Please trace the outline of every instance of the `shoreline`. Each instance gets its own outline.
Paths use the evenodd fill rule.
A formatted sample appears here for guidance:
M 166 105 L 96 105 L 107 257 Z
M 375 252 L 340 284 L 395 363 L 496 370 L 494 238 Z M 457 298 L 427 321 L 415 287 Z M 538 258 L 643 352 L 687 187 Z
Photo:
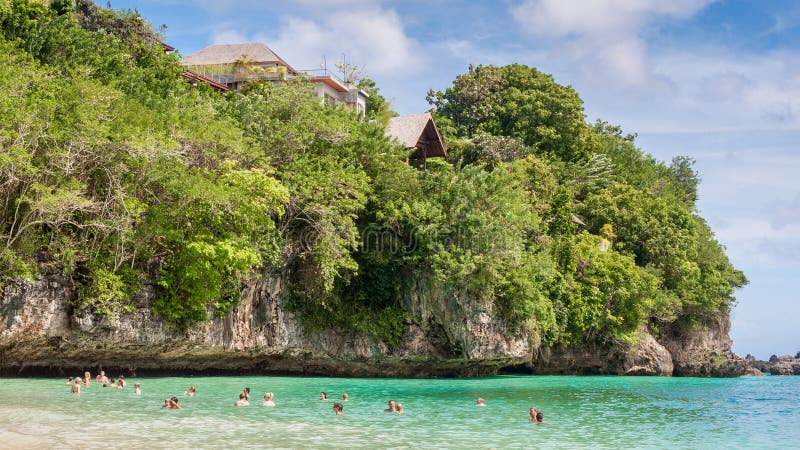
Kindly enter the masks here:
M 345 359 L 302 349 L 251 348 L 244 350 L 227 350 L 221 347 L 192 344 L 185 342 L 155 343 L 111 341 L 54 337 L 30 337 L 26 339 L 0 339 L 0 377 L 62 377 L 88 370 L 95 371 L 100 369 L 130 376 L 221 376 L 256 375 L 309 377 L 362 378 L 401 378 L 424 379 L 449 378 L 473 378 L 497 375 L 567 375 L 666 376 L 638 373 L 621 373 L 614 370 L 614 365 L 572 366 L 532 361 L 526 358 L 504 357 L 479 359 L 379 356 Z M 676 377 L 693 377 L 692 374 L 672 373 Z M 708 378 L 710 374 L 700 374 L 699 378 Z M 751 371 L 748 375 L 758 375 Z

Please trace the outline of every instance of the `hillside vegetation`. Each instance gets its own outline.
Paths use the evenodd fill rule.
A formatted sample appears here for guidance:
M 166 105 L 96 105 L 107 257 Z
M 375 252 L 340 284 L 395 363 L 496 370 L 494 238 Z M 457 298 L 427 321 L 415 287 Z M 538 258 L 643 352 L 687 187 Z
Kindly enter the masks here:
M 448 160 L 429 160 L 425 171 L 406 163 L 407 151 L 389 142 L 377 121 L 363 121 L 342 107 L 323 107 L 306 81 L 249 85 L 240 93 L 219 94 L 183 81 L 177 55 L 165 55 L 157 36 L 138 14 L 97 8 L 91 2 L 0 0 L 0 282 L 56 269 L 70 275 L 79 294 L 76 306 L 114 315 L 132 309 L 131 298 L 146 281 L 157 280 L 159 294 L 152 310 L 175 328 L 190 328 L 213 314 L 225 315 L 238 300 L 244 284 L 270 271 L 290 274 L 291 303 L 309 329 L 332 327 L 362 331 L 394 344 L 402 335 L 407 318 L 399 303 L 402 280 L 414 271 L 429 274 L 449 289 L 493 304 L 508 323 L 531 330 L 545 345 L 631 341 L 643 324 L 655 332 L 666 324 L 692 324 L 729 311 L 735 289 L 747 282 L 742 273 L 734 269 L 695 206 L 699 181 L 689 158 L 680 157 L 665 165 L 635 147 L 634 137 L 605 122 L 587 123 L 579 94 L 537 70 L 523 65 L 472 67 L 444 91 L 427 95 L 451 151 Z

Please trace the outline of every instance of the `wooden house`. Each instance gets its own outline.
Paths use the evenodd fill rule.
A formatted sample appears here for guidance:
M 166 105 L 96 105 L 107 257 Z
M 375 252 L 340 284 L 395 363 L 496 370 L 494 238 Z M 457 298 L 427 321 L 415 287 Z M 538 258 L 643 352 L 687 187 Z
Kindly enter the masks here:
M 430 113 L 423 113 L 411 115 L 397 116 L 390 119 L 386 131 L 386 135 L 403 145 L 410 151 L 409 159 L 421 161 L 425 167 L 427 158 L 436 157 L 447 157 L 445 145 L 433 118 Z

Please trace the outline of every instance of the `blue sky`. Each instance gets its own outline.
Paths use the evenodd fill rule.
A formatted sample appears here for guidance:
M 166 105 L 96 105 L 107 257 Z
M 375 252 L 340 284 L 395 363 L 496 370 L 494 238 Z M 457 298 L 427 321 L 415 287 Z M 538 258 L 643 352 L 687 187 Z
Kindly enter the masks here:
M 682 154 L 696 158 L 702 181 L 699 196 L 699 211 L 710 223 L 735 265 L 746 272 L 751 284 L 738 292 L 731 333 L 735 352 L 765 358 L 774 353 L 794 353 L 800 350 L 800 307 L 796 285 L 800 279 L 800 58 L 800 3 L 795 1 L 673 0 L 508 0 L 486 1 L 424 0 L 387 1 L 373 0 L 297 0 L 263 1 L 227 0 L 112 0 L 112 8 L 136 9 L 155 26 L 167 25 L 167 41 L 186 56 L 213 43 L 264 42 L 297 69 L 318 69 L 324 54 L 330 66 L 345 54 L 348 61 L 364 68 L 401 114 L 426 111 L 425 95 L 428 89 L 442 90 L 470 64 L 528 64 L 553 75 L 559 83 L 572 85 L 584 99 L 588 121 L 601 118 L 638 134 L 638 145 L 663 161 Z

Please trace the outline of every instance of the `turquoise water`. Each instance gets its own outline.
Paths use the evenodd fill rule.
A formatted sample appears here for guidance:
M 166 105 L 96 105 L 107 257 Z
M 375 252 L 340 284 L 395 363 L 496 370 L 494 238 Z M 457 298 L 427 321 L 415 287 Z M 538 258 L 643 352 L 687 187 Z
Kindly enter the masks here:
M 795 448 L 800 446 L 800 377 L 761 377 L 730 379 L 541 376 L 500 376 L 476 379 L 443 379 L 433 380 L 266 377 L 186 377 L 129 379 L 125 390 L 104 389 L 95 382 L 78 397 L 70 394 L 64 379 L 0 379 L 0 448 L 321 448 L 384 447 L 420 448 Z M 236 408 L 232 405 L 245 385 L 251 387 L 251 407 Z M 533 426 L 528 420 L 528 407 L 538 405 L 548 423 Z M 335 416 L 331 407 L 344 391 L 350 395 L 342 417 Z M 405 414 L 399 415 L 382 412 L 390 398 L 404 404 Z M 182 410 L 162 410 L 163 398 L 179 395 Z M 260 407 L 265 391 L 275 392 L 276 408 Z M 197 398 L 181 396 L 190 385 L 197 386 Z M 133 382 L 142 384 L 142 396 L 133 395 Z M 473 406 L 478 396 L 487 400 L 484 409 Z M 331 401 L 319 401 L 319 391 L 326 390 Z

